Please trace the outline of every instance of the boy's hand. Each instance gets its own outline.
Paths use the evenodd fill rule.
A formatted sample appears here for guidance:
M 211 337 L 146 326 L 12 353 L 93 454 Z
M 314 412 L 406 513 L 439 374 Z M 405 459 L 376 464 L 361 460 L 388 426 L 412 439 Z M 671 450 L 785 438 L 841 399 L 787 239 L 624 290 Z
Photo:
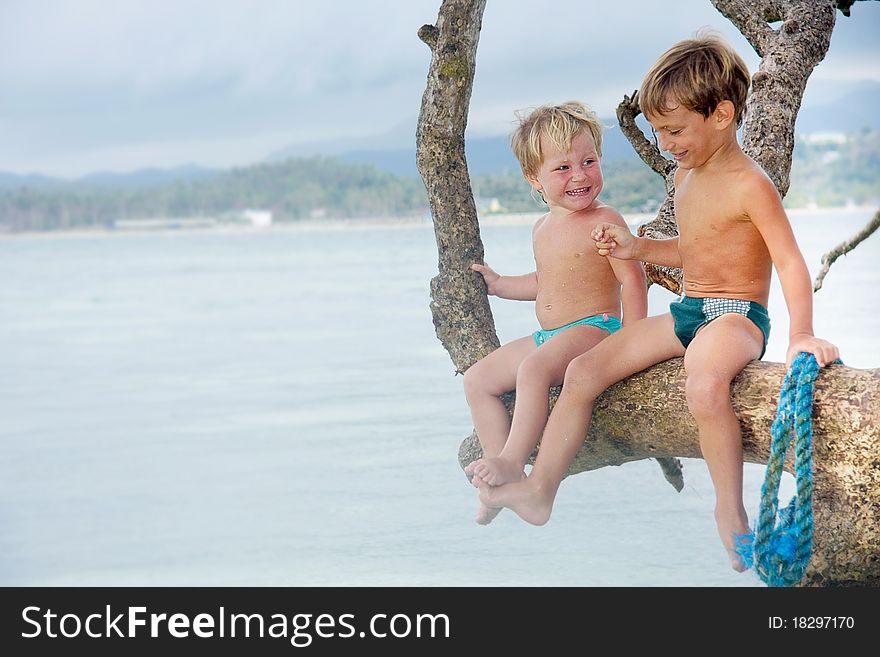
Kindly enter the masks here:
M 620 259 L 634 259 L 636 240 L 629 230 L 615 224 L 601 223 L 594 228 L 592 234 L 599 256 L 611 256 Z
M 791 338 L 786 358 L 786 368 L 790 368 L 791 364 L 798 353 L 803 352 L 810 353 L 814 355 L 819 366 L 823 367 L 836 361 L 839 357 L 839 351 L 837 347 L 831 343 L 827 341 L 808 334 L 796 334 Z
M 476 263 L 471 265 L 470 269 L 481 274 L 483 277 L 487 287 L 487 291 L 489 295 L 496 295 L 495 285 L 501 276 L 488 266 Z

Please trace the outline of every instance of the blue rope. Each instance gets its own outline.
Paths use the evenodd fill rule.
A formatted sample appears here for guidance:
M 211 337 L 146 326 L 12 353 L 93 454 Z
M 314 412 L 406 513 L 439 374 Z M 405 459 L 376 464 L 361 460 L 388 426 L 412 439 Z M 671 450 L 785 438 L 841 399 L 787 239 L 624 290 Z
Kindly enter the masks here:
M 760 578 L 770 586 L 791 586 L 800 582 L 810 560 L 813 533 L 812 494 L 812 409 L 814 386 L 819 368 L 813 355 L 801 351 L 794 360 L 781 388 L 777 414 L 771 428 L 771 449 L 761 493 L 761 505 L 755 532 L 736 536 L 735 550 L 747 567 L 754 567 Z M 795 438 L 795 468 L 797 494 L 786 507 L 778 511 L 778 493 L 786 452 L 793 433 Z

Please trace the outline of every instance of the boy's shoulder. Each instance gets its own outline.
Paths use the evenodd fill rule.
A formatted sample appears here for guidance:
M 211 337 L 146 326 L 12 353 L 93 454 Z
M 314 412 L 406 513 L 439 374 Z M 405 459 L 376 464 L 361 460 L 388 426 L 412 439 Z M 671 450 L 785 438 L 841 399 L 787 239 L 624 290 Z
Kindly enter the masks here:
M 538 230 L 541 226 L 545 224 L 550 216 L 549 212 L 540 216 L 535 222 L 532 227 L 533 233 Z
M 593 227 L 600 223 L 613 223 L 624 227 L 626 223 L 621 213 L 611 206 L 601 203 L 595 206 L 562 216 L 557 218 L 558 223 L 552 224 L 560 227 L 566 226 L 570 229 L 592 231 Z M 542 218 L 553 222 L 552 215 L 549 214 Z
M 534 225 L 538 226 L 546 222 L 568 221 L 572 219 L 579 221 L 609 221 L 616 220 L 622 223 L 624 220 L 620 212 L 613 207 L 606 204 L 597 202 L 597 204 L 593 206 L 573 212 L 560 213 L 556 215 L 552 212 L 548 212 L 539 218 Z
M 738 156 L 727 161 L 724 166 L 713 168 L 709 178 L 698 177 L 707 184 L 717 185 L 719 179 L 723 179 L 729 190 L 734 190 L 741 193 L 746 192 L 755 192 L 768 191 L 768 185 L 775 190 L 775 185 L 760 165 L 748 155 L 741 151 Z M 674 179 L 676 188 L 694 173 L 694 169 L 684 169 L 680 167 L 675 170 Z
M 626 224 L 625 220 L 621 213 L 615 208 L 609 205 L 603 203 L 588 211 L 590 221 L 595 222 L 613 223 L 625 226 Z
M 763 168 L 744 152 L 741 161 L 735 166 L 731 167 L 730 171 L 732 187 L 741 198 L 743 202 L 747 206 L 763 202 L 764 200 L 781 201 L 777 188 Z

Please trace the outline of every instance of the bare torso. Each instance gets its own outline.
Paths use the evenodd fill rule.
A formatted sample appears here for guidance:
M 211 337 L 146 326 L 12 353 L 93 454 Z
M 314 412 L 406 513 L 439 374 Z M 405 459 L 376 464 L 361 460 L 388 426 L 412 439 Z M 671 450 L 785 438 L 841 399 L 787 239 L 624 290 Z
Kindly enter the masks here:
M 735 168 L 717 172 L 702 170 L 680 171 L 676 180 L 675 209 L 680 233 L 679 250 L 682 262 L 684 291 L 689 297 L 722 297 L 753 301 L 767 305 L 771 275 L 772 261 L 762 236 L 742 208 L 740 183 L 743 177 L 764 174 L 744 155 Z
M 609 213 L 617 214 L 605 205 L 595 209 L 562 216 L 547 215 L 537 223 L 533 235 L 533 247 L 536 263 L 538 290 L 536 301 L 536 315 L 542 329 L 548 330 L 560 327 L 588 316 L 606 313 L 617 318 L 621 317 L 620 285 L 607 259 L 597 254 L 591 234 L 596 223 L 609 220 Z

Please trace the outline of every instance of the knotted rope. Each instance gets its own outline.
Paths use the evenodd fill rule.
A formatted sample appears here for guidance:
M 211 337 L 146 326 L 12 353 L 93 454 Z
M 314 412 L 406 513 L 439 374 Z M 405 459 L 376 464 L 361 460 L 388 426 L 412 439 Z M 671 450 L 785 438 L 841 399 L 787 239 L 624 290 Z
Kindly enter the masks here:
M 760 578 L 770 586 L 792 586 L 800 581 L 810 560 L 813 533 L 812 494 L 812 410 L 814 387 L 819 368 L 813 355 L 801 351 L 794 360 L 781 388 L 777 414 L 771 429 L 771 449 L 761 493 L 761 505 L 755 533 L 736 536 L 736 551 L 747 567 L 754 567 Z M 783 510 L 778 512 L 778 493 L 786 452 L 793 433 L 795 438 L 795 469 L 797 494 Z

